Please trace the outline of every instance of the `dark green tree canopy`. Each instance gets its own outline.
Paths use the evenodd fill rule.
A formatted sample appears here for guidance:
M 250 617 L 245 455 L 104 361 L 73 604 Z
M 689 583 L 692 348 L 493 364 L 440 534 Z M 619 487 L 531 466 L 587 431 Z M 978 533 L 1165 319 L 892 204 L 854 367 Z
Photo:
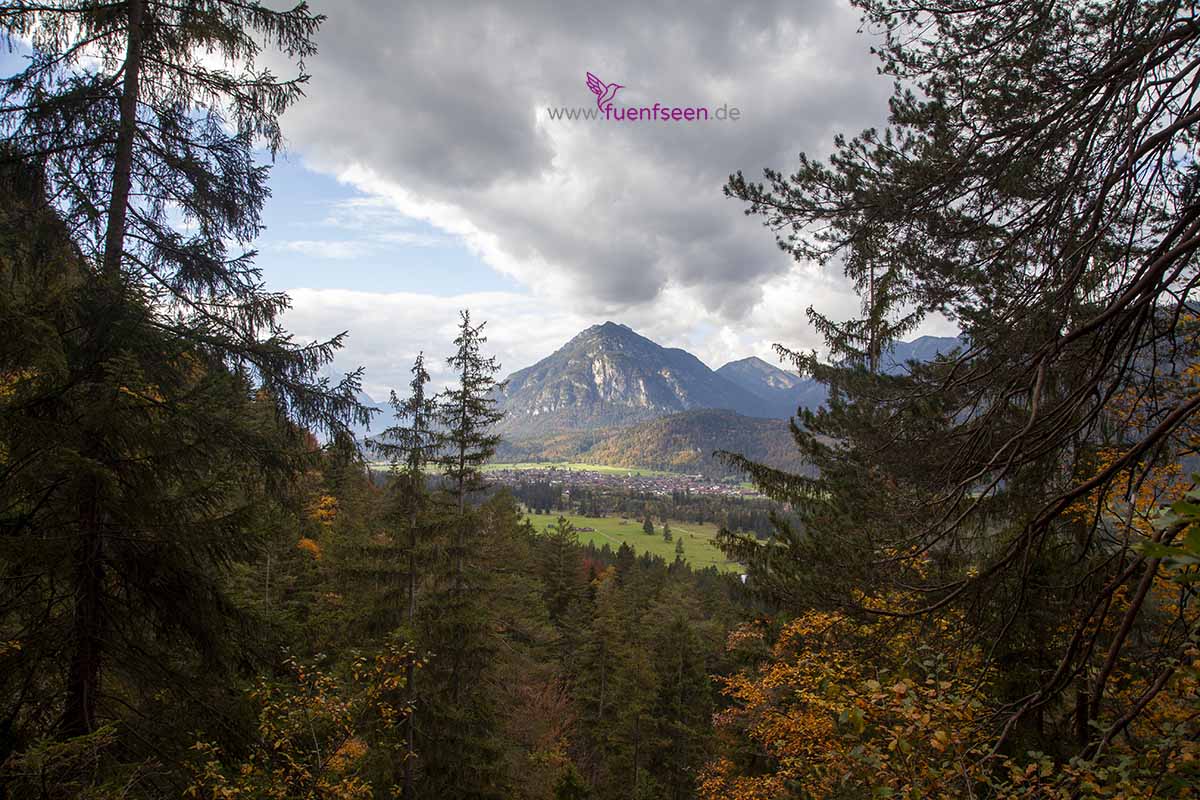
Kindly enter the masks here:
M 266 386 L 282 411 L 310 425 L 341 433 L 350 419 L 366 415 L 354 400 L 358 373 L 334 385 L 314 374 L 330 360 L 341 339 L 298 345 L 277 322 L 289 299 L 264 288 L 250 247 L 259 230 L 269 170 L 255 155 L 260 145 L 273 157 L 283 143 L 279 115 L 303 94 L 304 59 L 315 53 L 314 35 L 322 19 L 302 3 L 287 11 L 274 11 L 258 3 L 229 0 L 177 3 L 162 0 L 68 1 L 49 3 L 11 3 L 0 6 L 0 35 L 10 47 L 17 37 L 33 42 L 25 69 L 0 80 L 0 130 L 11 143 L 3 158 L 32 161 L 45 174 L 51 203 L 61 212 L 86 259 L 113 285 L 144 298 L 159 328 L 174 330 Z M 298 63 L 296 75 L 280 78 L 258 63 L 266 45 Z
M 504 416 L 497 406 L 496 393 L 504 385 L 495 379 L 501 365 L 494 356 L 484 357 L 481 347 L 488 341 L 483 332 L 486 322 L 472 325 L 469 309 L 460 312 L 459 334 L 454 341 L 456 352 L 446 360 L 455 377 L 456 384 L 443 391 L 439 397 L 439 421 L 443 429 L 446 446 L 438 460 L 448 481 L 454 486 L 461 505 L 466 494 L 484 488 L 482 467 L 494 454 L 501 437 L 492 429 Z
M 863 318 L 837 323 L 809 310 L 827 341 L 829 355 L 793 354 L 798 366 L 831 386 L 828 407 L 793 424 L 793 438 L 820 477 L 790 475 L 738 460 L 774 498 L 794 504 L 803 525 L 780 524 L 769 545 L 727 535 L 730 552 L 751 565 L 751 584 L 785 604 L 875 609 L 909 616 L 960 603 L 986 632 L 992 656 L 1017 658 L 1021 636 L 1039 642 L 1039 684 L 1014 705 L 1014 720 L 1053 701 L 1081 675 L 1096 709 L 1116 655 L 1089 673 L 1089 652 L 1104 646 L 1119 654 L 1124 638 L 1099 644 L 1100 621 L 1127 580 L 1156 570 L 1122 527 L 1077 507 L 1109 492 L 1130 500 L 1154 466 L 1193 453 L 1181 433 L 1200 408 L 1200 395 L 1169 389 L 1197 353 L 1195 335 L 1180 321 L 1194 314 L 1200 232 L 1196 133 L 1200 118 L 1200 21 L 1191 2 L 1081 2 L 857 0 L 865 26 L 880 36 L 881 69 L 896 80 L 887 129 L 838 138 L 827 163 L 803 155 L 791 175 L 769 168 L 760 183 L 734 173 L 725 190 L 776 232 L 780 246 L 798 259 L 842 268 L 863 297 Z M 878 354 L 891 340 L 936 313 L 959 325 L 964 343 L 955 353 L 898 371 L 881 371 Z M 1115 448 L 1115 460 L 1097 459 L 1101 447 Z M 1065 624 L 1070 633 L 1056 639 L 1046 632 Z
M 734 174 L 726 189 L 780 233 L 779 244 L 798 258 L 840 264 L 863 291 L 868 312 L 886 307 L 901 320 L 890 323 L 878 314 L 827 329 L 834 362 L 801 355 L 797 363 L 835 387 L 852 383 L 883 412 L 874 427 L 880 443 L 892 437 L 891 452 L 926 453 L 926 474 L 940 489 L 918 548 L 932 547 L 968 520 L 985 516 L 998 497 L 1033 475 L 1046 482 L 1041 504 L 996 562 L 1011 565 L 1029 552 L 1071 503 L 1149 455 L 1200 406 L 1200 397 L 1161 402 L 1127 456 L 1087 482 L 1070 477 L 1082 444 L 1102 439 L 1102 414 L 1114 396 L 1130 388 L 1157 402 L 1156 380 L 1183 346 L 1176 321 L 1187 312 L 1197 278 L 1200 214 L 1194 191 L 1200 25 L 1188 4 L 1173 2 L 1062 3 L 958 2 L 920 6 L 896 0 L 862 1 L 864 20 L 883 33 L 882 68 L 897 79 L 889 129 L 838 140 L 828 165 L 804 156 L 791 176 L 769 169 L 762 184 Z M 885 339 L 932 312 L 958 322 L 968 344 L 952 358 L 905 376 L 861 381 L 852 366 L 866 362 L 861 341 Z

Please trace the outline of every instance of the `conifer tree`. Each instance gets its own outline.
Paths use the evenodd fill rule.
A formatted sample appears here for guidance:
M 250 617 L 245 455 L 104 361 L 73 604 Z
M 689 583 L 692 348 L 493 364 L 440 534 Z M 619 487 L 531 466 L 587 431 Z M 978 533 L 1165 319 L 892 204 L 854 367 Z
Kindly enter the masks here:
M 29 37 L 33 48 L 26 68 L 0 81 L 0 128 L 9 138 L 4 160 L 28 162 L 45 175 L 50 202 L 71 222 L 70 235 L 102 282 L 110 304 L 137 295 L 153 312 L 154 325 L 191 341 L 234 369 L 247 370 L 285 412 L 307 425 L 342 431 L 352 415 L 366 421 L 354 398 L 356 374 L 334 386 L 316 376 L 342 339 L 297 346 L 277 320 L 288 305 L 287 295 L 265 292 L 249 246 L 260 230 L 260 213 L 268 195 L 269 167 L 255 161 L 255 147 L 264 144 L 273 157 L 284 143 L 279 115 L 303 95 L 304 60 L 317 52 L 313 37 L 323 18 L 301 2 L 287 12 L 231 0 L 182 5 L 162 0 L 119 0 L 99 6 L 86 0 L 68 0 L 53 4 L 17 4 L 0 10 L 0 37 Z M 280 78 L 258 63 L 265 39 L 299 66 L 295 77 Z M 102 358 L 107 342 L 104 325 L 91 336 L 91 348 Z
M 1105 641 L 1105 624 L 1128 591 L 1136 601 L 1120 614 L 1127 630 L 1146 608 L 1133 589 L 1159 566 L 1143 554 L 1129 562 L 1112 554 L 1137 551 L 1137 538 L 1077 509 L 1097 494 L 1122 494 L 1127 505 L 1168 451 L 1168 442 L 1200 409 L 1200 396 L 1165 391 L 1187 346 L 1179 320 L 1190 312 L 1200 280 L 1200 208 L 1194 151 L 1200 33 L 1191 4 L 1177 2 L 912 4 L 899 0 L 858 0 L 864 16 L 885 37 L 878 49 L 884 72 L 896 79 L 888 129 L 839 138 L 827 164 L 804 155 L 791 175 L 768 168 L 761 184 L 733 174 L 726 188 L 778 234 L 779 244 L 799 259 L 841 264 L 863 297 L 863 318 L 836 326 L 813 316 L 833 352 L 829 363 L 807 355 L 798 362 L 832 389 L 827 409 L 798 419 L 792 435 L 820 477 L 815 479 L 742 463 L 771 496 L 798 509 L 801 528 L 781 523 L 769 546 L 727 534 L 731 553 L 751 564 L 750 583 L 793 609 L 814 605 L 901 616 L 930 614 L 951 606 L 970 610 L 975 634 L 997 660 L 1021 657 L 1025 642 L 1034 642 L 1042 660 L 1015 694 L 998 747 L 1018 733 L 1036 734 L 1044 714 L 1082 685 L 1073 726 L 1087 739 L 1106 673 L 1128 640 Z M 880 345 L 934 313 L 958 324 L 964 345 L 934 362 L 882 374 Z M 1153 408 L 1124 426 L 1130 438 L 1119 457 L 1096 471 L 1096 449 L 1114 435 L 1108 416 L 1112 399 L 1132 394 Z M 1165 680 L 1175 670 L 1165 642 L 1158 676 Z M 1145 699 L 1149 703 L 1164 682 L 1148 679 Z M 1158 545 L 1180 534 L 1169 527 L 1155 534 Z
M 561 624 L 566 613 L 572 604 L 582 593 L 583 588 L 580 582 L 581 562 L 578 546 L 579 538 L 574 526 L 563 517 L 559 517 L 556 523 L 548 528 L 543 538 L 542 547 L 543 556 L 542 577 L 545 586 L 544 599 L 552 621 Z
M 302 94 L 304 59 L 316 52 L 312 37 L 322 20 L 303 4 L 283 13 L 232 0 L 183 5 L 159 0 L 121 0 L 103 4 L 72 0 L 51 4 L 11 4 L 0 10 L 0 36 L 33 43 L 26 68 L 0 81 L 0 127 L 10 142 L 0 156 L 5 166 L 19 163 L 42 181 L 37 190 L 64 221 L 86 295 L 78 325 L 70 331 L 61 378 L 72 391 L 55 394 L 74 465 L 68 479 L 49 482 L 40 491 L 42 509 L 56 509 L 55 535 L 72 543 L 68 572 L 54 582 L 70 584 L 71 629 L 61 645 L 66 667 L 58 734 L 67 738 L 93 732 L 101 722 L 105 672 L 138 673 L 147 688 L 162 684 L 176 660 L 156 656 L 174 630 L 210 657 L 222 634 L 215 609 L 230 611 L 215 577 L 254 543 L 239 527 L 247 488 L 292 474 L 302 462 L 266 430 L 253 433 L 231 416 L 255 390 L 276 408 L 275 415 L 342 435 L 351 419 L 366 420 L 354 397 L 357 373 L 333 385 L 317 373 L 332 357 L 340 339 L 297 346 L 277 322 L 287 297 L 264 291 L 248 245 L 257 234 L 269 168 L 255 161 L 254 148 L 263 142 L 273 155 L 283 141 L 278 116 Z M 280 79 L 258 64 L 263 38 L 300 64 L 296 78 Z M 283 424 L 293 450 L 304 450 L 299 429 Z M 74 407 L 76 390 L 104 402 Z
M 1 670 L 13 705 L 4 708 L 9 733 L 5 746 L 17 750 L 47 736 L 80 738 L 117 719 L 124 723 L 124 753 L 146 753 L 144 741 L 153 741 L 158 753 L 169 754 L 190 745 L 161 706 L 183 708 L 196 723 L 229 725 L 224 691 L 233 668 L 263 655 L 261 641 L 251 636 L 252 623 L 231 604 L 221 577 L 231 562 L 249 560 L 257 543 L 251 526 L 271 482 L 307 461 L 295 432 L 282 429 L 271 404 L 246 382 L 188 341 L 151 324 L 155 311 L 132 301 L 108 306 L 55 211 L 46 205 L 41 178 L 10 163 L 1 182 L 0 228 L 8 239 L 0 269 L 6 332 L 0 367 L 8 384 L 0 414 L 0 443 L 5 473 L 2 494 L 0 625 L 5 639 L 23 643 Z M 89 336 L 103 324 L 112 335 L 111 350 L 100 366 L 93 360 Z
M 447 360 L 457 382 L 438 396 L 438 422 L 442 436 L 442 451 L 435 461 L 441 468 L 451 518 L 446 524 L 448 539 L 437 580 L 439 590 L 424 610 L 426 643 L 432 654 L 426 674 L 434 689 L 428 714 L 423 717 L 425 747 L 419 748 L 423 765 L 423 793 L 436 797 L 490 798 L 504 795 L 504 778 L 500 761 L 494 698 L 483 681 L 495 660 L 495 643 L 491 627 L 494 616 L 483 595 L 488 577 L 479 564 L 478 550 L 489 519 L 469 504 L 471 497 L 486 487 L 482 467 L 492 456 L 500 439 L 491 429 L 503 417 L 496 407 L 496 374 L 501 368 L 495 358 L 482 355 L 484 323 L 473 325 L 468 311 L 462 311 L 455 354 Z
M 391 521 L 406 530 L 407 542 L 403 552 L 405 591 L 403 619 L 410 639 L 415 635 L 416 625 L 419 558 L 423 545 L 421 533 L 425 523 L 423 516 L 427 511 L 426 472 L 428 464 L 437 456 L 441 443 L 441 436 L 434 428 L 438 411 L 435 399 L 425 391 L 431 377 L 425 367 L 423 353 L 418 353 L 411 371 L 410 394 L 402 401 L 393 390 L 389 400 L 394 414 L 394 423 L 383 431 L 380 438 L 370 443 L 376 450 L 387 457 L 391 466 Z M 411 711 L 405 720 L 405 754 L 403 768 L 403 797 L 410 800 L 416 796 L 414 772 L 415 762 L 415 727 L 416 707 L 415 664 L 407 664 L 406 688 Z
M 709 724 L 712 712 L 712 690 L 709 683 L 704 644 L 696 619 L 698 612 L 695 599 L 685 592 L 682 585 L 675 585 L 644 615 L 650 629 L 655 671 L 658 676 L 655 701 L 650 713 L 655 736 L 649 737 L 651 756 L 649 761 L 654 767 L 667 797 L 677 800 L 692 796 L 697 774 L 707 755 L 707 745 L 710 739 Z
M 458 384 L 443 391 L 438 400 L 441 422 L 445 431 L 446 451 L 438 460 L 450 485 L 459 515 L 465 515 L 468 495 L 485 487 L 482 467 L 494 454 L 501 437 L 492 429 L 503 417 L 503 412 L 498 409 L 495 394 L 502 386 L 495 378 L 501 367 L 495 357 L 483 357 L 482 348 L 488 339 L 482 334 L 487 322 L 472 326 L 469 309 L 460 312 L 459 332 L 454 341 L 456 352 L 446 360 Z

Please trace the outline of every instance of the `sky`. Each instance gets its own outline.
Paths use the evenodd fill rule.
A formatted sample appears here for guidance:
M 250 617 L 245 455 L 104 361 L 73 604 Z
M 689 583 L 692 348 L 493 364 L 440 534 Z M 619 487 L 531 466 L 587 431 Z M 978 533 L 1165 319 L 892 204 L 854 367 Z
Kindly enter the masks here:
M 847 0 L 663 0 L 476 2 L 472 0 L 312 0 L 313 9 L 328 16 L 317 35 L 318 54 L 307 61 L 307 96 L 283 116 L 287 150 L 276 159 L 257 260 L 270 289 L 288 291 L 293 303 L 283 322 L 302 341 L 350 332 L 335 368 L 365 367 L 364 389 L 376 399 L 406 384 L 413 356 L 424 350 L 439 383 L 461 308 L 488 322 L 489 347 L 508 373 L 535 363 L 592 323 L 618 321 L 666 346 L 686 348 L 712 367 L 753 354 L 775 362 L 773 343 L 804 349 L 821 346 L 804 313 L 809 305 L 838 320 L 856 315 L 859 303 L 836 268 L 796 262 L 776 246 L 773 233 L 721 191 L 731 172 L 759 176 L 764 166 L 791 171 L 800 152 L 824 159 L 836 135 L 884 124 L 891 80 L 878 74 L 872 38 Z M 654 106 L 738 109 L 738 119 L 698 121 L 553 119 L 548 109 L 598 107 L 587 73 L 621 88 L 610 95 L 615 110 Z M 945 335 L 954 330 L 941 320 L 918 332 Z M 279 75 L 288 74 L 286 62 L 268 60 Z

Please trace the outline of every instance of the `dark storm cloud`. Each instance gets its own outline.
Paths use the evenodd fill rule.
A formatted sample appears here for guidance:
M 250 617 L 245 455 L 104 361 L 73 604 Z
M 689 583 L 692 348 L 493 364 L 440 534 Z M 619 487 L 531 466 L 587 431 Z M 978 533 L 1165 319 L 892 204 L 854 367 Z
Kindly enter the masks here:
M 717 318 L 735 323 L 760 300 L 762 283 L 787 273 L 791 265 L 756 220 L 744 218 L 740 205 L 722 197 L 721 188 L 731 170 L 757 174 L 764 165 L 790 169 L 798 152 L 826 153 L 834 133 L 879 124 L 890 85 L 876 76 L 867 38 L 856 34 L 857 14 L 840 1 L 760 2 L 741 7 L 725 2 L 490 3 L 341 0 L 315 3 L 329 18 L 319 35 L 320 55 L 308 65 L 314 74 L 307 101 L 288 116 L 288 131 L 295 146 L 322 168 L 339 171 L 355 166 L 376 178 L 369 188 L 392 187 L 405 198 L 406 211 L 424 214 L 444 227 L 478 232 L 475 244 L 490 263 L 533 287 L 570 286 L 580 307 L 645 304 L 668 288 L 688 290 Z M 589 107 L 595 102 L 583 81 L 585 70 L 625 85 L 617 104 L 736 105 L 743 116 L 736 122 L 680 123 L 588 123 L 546 119 L 546 106 Z

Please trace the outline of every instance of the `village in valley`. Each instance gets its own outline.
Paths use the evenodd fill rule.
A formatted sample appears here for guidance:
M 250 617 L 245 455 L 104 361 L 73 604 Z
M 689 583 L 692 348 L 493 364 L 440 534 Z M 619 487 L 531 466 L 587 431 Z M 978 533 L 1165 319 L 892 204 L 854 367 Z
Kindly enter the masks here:
M 572 487 L 587 487 L 593 490 L 615 491 L 660 496 L 670 496 L 677 493 L 708 496 L 749 498 L 761 496 L 751 485 L 730 479 L 719 480 L 696 474 L 675 473 L 634 468 L 629 469 L 582 464 L 561 465 L 547 463 L 543 464 L 494 464 L 488 470 L 488 478 L 495 483 L 509 487 L 540 483 L 563 486 L 568 494 Z

